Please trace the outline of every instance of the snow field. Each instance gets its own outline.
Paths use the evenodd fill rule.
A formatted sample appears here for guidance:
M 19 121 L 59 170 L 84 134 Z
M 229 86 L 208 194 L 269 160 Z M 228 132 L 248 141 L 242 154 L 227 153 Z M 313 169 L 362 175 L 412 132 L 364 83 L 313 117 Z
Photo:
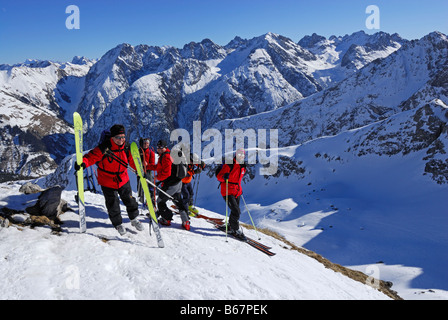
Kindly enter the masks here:
M 262 242 L 272 247 L 277 256 L 269 257 L 251 247 L 232 238 L 225 242 L 225 235 L 203 219 L 192 218 L 192 231 L 186 231 L 181 228 L 180 217 L 175 216 L 171 227 L 162 227 L 162 234 L 166 248 L 158 248 L 154 235 L 149 237 L 147 219 L 141 215 L 146 231 L 138 232 L 130 226 L 129 220 L 124 213 L 124 222 L 129 232 L 126 236 L 120 237 L 109 221 L 104 207 L 102 195 L 86 192 L 87 214 L 87 234 L 78 234 L 79 223 L 77 214 L 69 211 L 61 216 L 63 231 L 58 235 L 53 235 L 49 228 L 42 227 L 18 229 L 15 225 L 0 231 L 0 269 L 3 276 L 1 282 L 2 292 L 5 299 L 97 299 L 208 300 L 347 299 L 388 299 L 385 295 L 374 289 L 326 268 L 313 259 L 286 248 L 284 243 L 262 234 Z M 64 191 L 62 197 L 68 201 L 71 207 L 76 207 L 74 200 L 75 191 Z M 203 208 L 202 213 L 211 216 L 220 216 Z M 256 237 L 254 230 L 246 230 L 247 236 Z M 18 189 L 9 191 L 9 196 L 18 195 Z

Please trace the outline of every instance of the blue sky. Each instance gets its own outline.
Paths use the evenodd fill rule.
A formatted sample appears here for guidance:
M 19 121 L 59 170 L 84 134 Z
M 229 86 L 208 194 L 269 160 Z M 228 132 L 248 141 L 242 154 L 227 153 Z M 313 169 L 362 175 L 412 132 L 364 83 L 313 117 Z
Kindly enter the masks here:
M 108 0 L 0 0 L 0 63 L 13 63 L 22 62 L 28 59 L 46 59 L 60 61 L 70 61 L 75 54 L 92 58 L 99 58 L 110 49 L 121 43 L 157 45 L 171 45 L 179 48 L 192 41 L 199 42 L 207 37 L 218 44 L 225 45 L 235 37 L 250 38 L 272 32 L 288 37 L 297 42 L 304 36 L 315 32 L 324 36 L 349 34 L 361 30 L 370 33 L 381 31 L 392 33 L 396 32 L 406 39 L 417 39 L 435 30 L 448 34 L 448 0 L 320 0 L 313 1 L 291 0 L 227 0 L 223 1 L 209 0 L 128 0 L 124 1 Z M 369 15 L 365 11 L 368 5 L 376 5 L 380 11 L 380 30 L 368 30 L 365 23 Z M 80 30 L 70 30 L 66 28 L 66 20 L 70 15 L 65 12 L 68 5 L 76 5 L 80 11 Z

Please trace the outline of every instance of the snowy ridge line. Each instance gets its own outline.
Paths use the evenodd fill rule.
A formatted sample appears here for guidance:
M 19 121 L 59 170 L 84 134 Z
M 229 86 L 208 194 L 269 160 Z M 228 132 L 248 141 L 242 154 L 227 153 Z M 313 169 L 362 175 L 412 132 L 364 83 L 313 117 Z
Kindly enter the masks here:
M 257 228 L 257 231 L 269 236 L 286 244 L 290 249 L 296 251 L 312 258 L 316 260 L 325 266 L 325 267 L 342 274 L 352 279 L 360 282 L 367 285 L 368 276 L 362 272 L 350 269 L 346 267 L 336 264 L 316 253 L 310 250 L 297 246 L 289 241 L 285 238 L 277 233 L 271 230 L 267 229 L 263 229 Z M 397 293 L 397 292 L 391 289 L 392 284 L 389 282 L 381 280 L 376 280 L 379 286 L 377 289 L 389 297 L 395 300 L 403 300 Z M 219 225 L 209 220 L 205 220 L 209 223 L 215 226 L 219 230 Z M 253 229 L 253 227 L 247 224 L 241 223 L 241 225 L 248 229 Z M 271 248 L 258 242 L 258 244 L 265 247 L 270 249 Z M 248 238 L 252 243 L 256 242 L 254 239 Z M 251 244 L 248 242 L 249 246 Z
M 299 247 L 289 241 L 284 237 L 273 231 L 266 229 L 258 229 L 256 230 L 284 243 L 291 248 L 290 249 L 298 252 L 303 254 L 316 260 L 322 264 L 327 268 L 340 273 L 352 279 L 368 285 L 367 279 L 370 277 L 362 272 L 354 270 L 332 262 L 317 253 L 302 247 Z M 378 290 L 394 300 L 403 300 L 403 298 L 399 296 L 397 292 L 391 289 L 392 285 L 390 282 L 371 278 L 379 284 Z

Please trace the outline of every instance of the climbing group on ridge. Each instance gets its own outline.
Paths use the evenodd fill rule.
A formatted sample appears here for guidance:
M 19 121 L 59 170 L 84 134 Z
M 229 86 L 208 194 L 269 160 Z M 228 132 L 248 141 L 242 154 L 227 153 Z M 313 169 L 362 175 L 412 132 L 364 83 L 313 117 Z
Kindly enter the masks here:
M 158 140 L 157 145 L 158 161 L 150 145 L 151 139 L 146 137 L 139 140 L 139 147 L 141 161 L 143 165 L 144 177 L 147 181 L 153 181 L 151 191 L 151 202 L 156 211 L 158 221 L 163 225 L 170 227 L 174 212 L 167 207 L 167 201 L 171 200 L 179 212 L 184 230 L 190 230 L 190 216 L 198 213 L 194 205 L 194 189 L 192 183 L 194 176 L 199 176 L 205 165 L 196 154 L 190 154 L 188 159 L 184 158 L 178 165 L 173 159 L 173 154 L 177 151 L 179 157 L 185 156 L 180 150 L 170 150 L 165 140 Z M 139 213 L 139 206 L 137 201 L 133 196 L 128 171 L 128 165 L 136 171 L 136 165 L 130 153 L 129 145 L 126 141 L 125 127 L 120 124 L 115 124 L 108 130 L 103 131 L 98 145 L 83 156 L 81 165 L 75 161 L 75 171 L 97 164 L 97 180 L 102 189 L 109 218 L 112 224 L 122 236 L 127 233 L 123 225 L 120 207 L 120 198 L 124 205 L 132 226 L 139 231 L 145 230 L 142 224 L 138 219 Z M 220 182 L 221 194 L 230 210 L 228 225 L 228 232 L 236 237 L 244 240 L 245 237 L 239 226 L 240 211 L 239 203 L 242 192 L 241 182 L 246 170 L 244 163 L 245 153 L 243 149 L 238 149 L 231 164 L 224 164 L 220 166 L 216 173 L 217 180 Z M 138 199 L 145 208 L 146 202 L 140 180 L 137 184 Z

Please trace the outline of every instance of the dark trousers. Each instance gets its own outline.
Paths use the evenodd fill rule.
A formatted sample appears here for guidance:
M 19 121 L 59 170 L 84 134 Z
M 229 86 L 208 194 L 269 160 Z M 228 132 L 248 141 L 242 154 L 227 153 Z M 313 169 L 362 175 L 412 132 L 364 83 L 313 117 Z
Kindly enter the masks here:
M 191 183 L 187 183 L 182 185 L 182 198 L 184 206 L 187 208 L 191 205 L 193 204 L 193 199 L 194 193 L 193 188 Z
M 239 229 L 239 220 L 241 212 L 240 209 L 239 204 L 240 200 L 240 196 L 236 197 L 232 195 L 228 195 L 228 206 L 230 210 L 229 223 L 231 230 L 235 230 L 235 231 Z M 226 198 L 224 195 L 223 199 L 226 200 Z
M 128 216 L 131 220 L 135 219 L 139 214 L 138 208 L 138 204 L 136 200 L 132 195 L 132 191 L 131 187 L 130 182 L 128 182 L 120 188 L 116 189 L 101 186 L 105 198 L 106 208 L 107 208 L 109 217 L 114 227 L 122 224 L 122 220 L 119 195 L 123 203 L 126 207 L 127 212 Z
M 180 215 L 183 222 L 187 221 L 189 220 L 187 212 L 189 210 L 183 205 L 181 194 L 182 182 L 180 181 L 175 184 L 170 186 L 163 185 L 162 190 L 164 191 L 172 197 L 173 202 L 179 210 Z M 166 203 L 170 198 L 160 191 L 157 202 L 158 208 L 158 215 L 162 216 L 165 220 L 172 220 L 173 212 L 167 207 Z

